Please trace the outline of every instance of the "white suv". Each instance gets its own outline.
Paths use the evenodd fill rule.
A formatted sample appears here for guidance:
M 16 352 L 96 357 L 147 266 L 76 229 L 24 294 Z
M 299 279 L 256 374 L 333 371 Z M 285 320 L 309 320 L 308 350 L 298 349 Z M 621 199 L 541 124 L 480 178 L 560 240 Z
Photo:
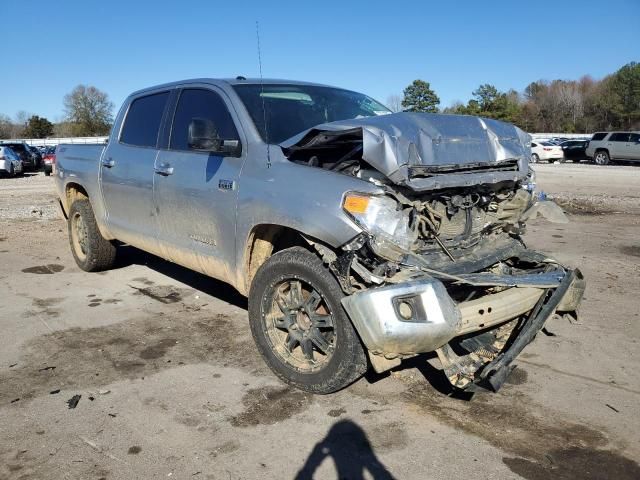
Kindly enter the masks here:
M 594 134 L 586 149 L 586 155 L 594 160 L 597 165 L 606 165 L 612 160 L 631 160 L 640 161 L 640 132 L 599 132 Z

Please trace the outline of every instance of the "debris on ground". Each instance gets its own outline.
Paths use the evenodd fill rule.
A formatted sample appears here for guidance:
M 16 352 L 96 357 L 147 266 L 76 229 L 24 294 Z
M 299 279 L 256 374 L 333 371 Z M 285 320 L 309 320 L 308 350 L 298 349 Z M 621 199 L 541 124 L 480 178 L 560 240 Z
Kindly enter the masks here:
M 61 390 L 59 389 L 55 389 L 55 390 L 48 392 L 51 394 L 56 394 L 60 393 Z
M 76 394 L 66 402 L 68 404 L 68 408 L 71 409 L 75 409 L 78 404 L 81 398 L 81 396 L 80 394 Z

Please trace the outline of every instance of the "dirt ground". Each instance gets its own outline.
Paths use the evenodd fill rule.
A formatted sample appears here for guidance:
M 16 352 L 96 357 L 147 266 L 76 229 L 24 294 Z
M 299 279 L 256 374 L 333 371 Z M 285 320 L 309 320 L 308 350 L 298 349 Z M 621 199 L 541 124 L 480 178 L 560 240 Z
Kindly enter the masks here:
M 129 247 L 122 250 L 116 269 L 99 274 L 84 273 L 75 266 L 68 247 L 65 222 L 56 217 L 52 179 L 39 175 L 0 181 L 0 479 L 129 479 L 138 478 L 249 479 L 368 478 L 429 479 L 478 478 L 639 479 L 640 467 L 640 167 L 563 164 L 536 166 L 540 187 L 570 212 L 571 223 L 558 225 L 536 220 L 530 224 L 527 243 L 583 270 L 589 284 L 578 322 L 557 318 L 547 324 L 549 335 L 540 335 L 521 356 L 507 385 L 498 393 L 461 398 L 451 393 L 433 358 L 416 358 L 389 375 L 370 375 L 335 395 L 313 396 L 286 387 L 265 367 L 252 343 L 247 320 L 246 300 L 227 286 Z M 80 398 L 73 410 L 68 403 Z

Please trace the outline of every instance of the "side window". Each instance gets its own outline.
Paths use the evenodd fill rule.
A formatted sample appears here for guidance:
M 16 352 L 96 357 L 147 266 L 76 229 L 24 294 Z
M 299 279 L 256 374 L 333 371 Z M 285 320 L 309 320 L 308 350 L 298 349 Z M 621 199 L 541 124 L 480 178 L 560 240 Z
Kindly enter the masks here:
M 607 134 L 603 132 L 599 132 L 601 133 L 595 133 L 593 136 L 591 140 L 594 141 L 599 141 L 604 139 Z
M 532 149 L 533 147 L 537 147 L 537 144 L 533 142 L 531 144 Z
M 210 151 L 219 150 L 222 141 L 239 141 L 239 137 L 232 118 L 222 98 L 215 92 L 205 89 L 186 89 L 181 92 L 174 117 L 169 148 L 177 150 L 193 150 Z M 190 143 L 197 140 L 198 144 Z
M 156 147 L 158 138 L 158 134 L 169 92 L 164 92 L 139 98 L 133 101 L 128 110 L 124 123 L 120 137 L 120 141 L 126 144 L 145 147 Z
M 640 142 L 640 134 L 638 133 L 632 133 L 630 136 L 630 142 L 634 142 L 635 143 Z
M 613 133 L 610 138 L 609 140 L 611 141 L 618 142 L 627 142 L 629 139 L 629 134 L 627 133 L 623 133 L 617 132 L 619 133 Z

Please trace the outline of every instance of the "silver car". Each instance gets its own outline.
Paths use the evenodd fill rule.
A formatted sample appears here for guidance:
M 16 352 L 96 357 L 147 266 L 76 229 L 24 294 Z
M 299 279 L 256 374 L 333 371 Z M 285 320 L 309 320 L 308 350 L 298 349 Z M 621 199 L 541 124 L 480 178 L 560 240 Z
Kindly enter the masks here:
M 10 176 L 14 176 L 23 172 L 23 165 L 22 161 L 14 151 L 10 147 L 4 146 L 0 146 L 0 172 Z

